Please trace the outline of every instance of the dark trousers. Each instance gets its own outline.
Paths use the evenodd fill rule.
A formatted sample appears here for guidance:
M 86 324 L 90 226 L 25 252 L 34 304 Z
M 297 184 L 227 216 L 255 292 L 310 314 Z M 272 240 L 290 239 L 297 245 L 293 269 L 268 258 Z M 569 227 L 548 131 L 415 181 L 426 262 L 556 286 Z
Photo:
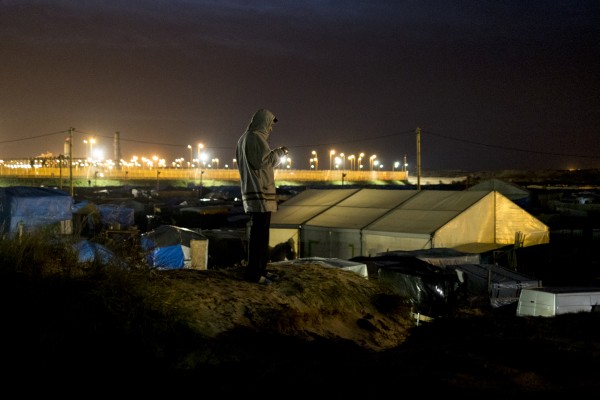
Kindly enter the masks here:
M 249 222 L 250 227 L 249 231 L 248 250 L 248 262 L 245 273 L 245 279 L 252 281 L 258 281 L 262 275 L 266 274 L 266 267 L 269 260 L 269 233 L 271 217 L 271 212 L 256 212 L 250 214 L 251 218 Z

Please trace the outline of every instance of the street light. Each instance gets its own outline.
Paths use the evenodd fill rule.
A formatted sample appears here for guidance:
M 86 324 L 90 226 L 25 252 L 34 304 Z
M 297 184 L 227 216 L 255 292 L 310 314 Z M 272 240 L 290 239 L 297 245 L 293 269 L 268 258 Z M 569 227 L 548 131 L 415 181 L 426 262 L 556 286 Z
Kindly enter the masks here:
M 334 169 L 331 167 L 333 167 L 332 162 L 333 157 L 335 154 L 335 150 L 331 150 L 330 153 L 329 160 L 329 164 L 330 170 Z
M 314 161 L 315 165 L 315 170 L 318 170 L 318 160 L 317 153 L 314 149 L 311 153 L 313 157 L 312 160 Z
M 191 145 L 189 144 L 188 143 L 187 148 L 188 148 L 190 152 L 190 156 L 189 167 L 190 169 L 193 168 L 193 149 Z
M 95 143 L 96 142 L 94 138 L 91 138 L 89 142 L 90 144 L 90 157 L 93 161 L 94 156 L 93 149 L 93 147 Z
M 350 170 L 353 170 L 354 169 L 355 155 L 351 155 L 346 158 L 350 161 Z
M 362 160 L 364 156 L 364 153 L 360 153 L 358 159 L 357 169 L 360 170 L 362 170 L 363 166 L 362 165 Z
M 198 157 L 197 157 L 200 162 L 201 156 L 201 151 L 204 147 L 205 146 L 201 143 L 198 143 Z
M 393 164 L 393 168 L 392 171 L 396 171 L 394 170 L 397 169 L 399 167 L 400 163 L 399 161 L 395 161 Z
M 94 138 L 90 138 L 89 141 L 84 139 L 82 143 L 89 144 L 89 149 L 88 160 L 92 160 L 93 158 L 93 144 L 95 143 L 95 139 Z
M 374 161 L 376 157 L 376 155 L 372 155 L 372 157 L 371 155 L 369 159 L 370 161 L 370 171 L 373 171 L 373 167 Z
M 344 153 L 340 153 L 340 156 L 342 160 L 342 170 L 345 170 L 345 155 Z

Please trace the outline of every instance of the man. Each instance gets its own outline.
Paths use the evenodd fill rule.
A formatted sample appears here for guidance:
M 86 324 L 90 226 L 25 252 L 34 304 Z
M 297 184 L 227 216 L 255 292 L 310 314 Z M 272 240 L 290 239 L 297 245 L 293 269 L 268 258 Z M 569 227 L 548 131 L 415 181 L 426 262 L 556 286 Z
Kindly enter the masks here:
M 249 281 L 269 284 L 271 280 L 267 278 L 266 267 L 269 260 L 269 233 L 271 217 L 271 213 L 277 211 L 277 205 L 274 169 L 280 162 L 281 158 L 289 152 L 285 146 L 270 150 L 269 138 L 274 125 L 278 120 L 273 113 L 266 109 L 259 109 L 253 116 L 246 130 L 238 140 L 236 150 L 236 156 L 240 177 L 242 200 L 245 213 L 250 214 L 248 246 L 248 258 L 244 278 Z

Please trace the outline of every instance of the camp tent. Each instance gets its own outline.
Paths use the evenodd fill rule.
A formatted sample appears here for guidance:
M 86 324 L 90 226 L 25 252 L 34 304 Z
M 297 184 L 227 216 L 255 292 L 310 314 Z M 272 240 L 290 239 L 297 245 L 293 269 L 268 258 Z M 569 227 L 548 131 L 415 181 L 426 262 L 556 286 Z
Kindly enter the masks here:
M 73 199 L 65 192 L 60 190 L 40 187 L 13 186 L 13 187 L 0 188 L 0 230 L 5 233 L 14 234 L 20 231 L 32 231 L 45 226 L 56 225 L 62 233 L 72 233 L 72 209 Z
M 456 271 L 464 291 L 471 304 L 476 304 L 480 302 L 491 305 L 494 308 L 518 302 L 520 293 L 522 289 L 542 286 L 542 281 L 503 267 L 491 264 L 464 264 L 462 265 L 451 265 L 447 268 Z
M 317 254 L 322 256 L 335 257 L 347 259 L 361 255 L 362 230 L 371 223 L 384 215 L 412 196 L 412 192 L 405 190 L 391 190 L 363 189 L 342 200 L 334 206 L 327 209 L 307 221 L 303 226 L 303 236 L 306 250 L 308 255 Z
M 457 274 L 452 270 L 431 264 L 416 257 L 407 255 L 387 255 L 372 257 L 358 257 L 352 260 L 358 262 L 363 262 L 367 265 L 367 269 L 374 272 L 371 276 L 376 276 L 378 280 L 385 284 L 390 290 L 408 301 L 412 308 L 414 313 L 423 314 L 429 317 L 435 317 L 445 315 L 451 312 L 457 304 L 460 283 Z
M 501 247 L 508 244 L 514 244 L 519 237 L 519 246 L 524 247 L 549 242 L 549 227 L 497 191 L 418 191 L 409 199 L 363 230 L 363 253 L 367 255 L 393 250 L 412 250 L 432 248 L 451 248 L 470 243 L 492 243 Z
M 118 229 L 126 229 L 135 224 L 134 213 L 134 209 L 130 207 L 120 204 L 99 204 L 98 209 L 100 214 L 102 225 L 106 227 L 112 227 Z
M 273 214 L 271 229 L 272 236 L 284 235 L 290 237 L 297 235 L 301 244 L 298 254 L 302 257 L 324 257 L 349 259 L 355 256 L 372 256 L 389 251 L 429 249 L 433 248 L 484 247 L 488 250 L 514 244 L 517 240 L 520 247 L 549 243 L 549 227 L 497 191 L 394 190 L 390 189 L 346 189 L 340 193 L 336 193 L 339 189 L 308 189 L 279 206 L 279 211 Z M 322 205 L 314 199 L 329 199 Z
M 191 252 L 192 240 L 198 240 L 205 241 L 208 239 L 200 233 L 189 229 L 170 225 L 162 225 L 154 230 L 142 234 L 140 238 L 140 243 L 143 250 L 146 251 L 146 260 L 148 265 L 161 269 L 174 269 L 191 268 L 192 264 Z
M 270 241 L 269 245 L 273 247 L 280 243 L 286 242 L 291 238 L 296 245 L 295 252 L 300 255 L 298 245 L 300 242 L 299 234 L 300 232 L 299 227 L 303 226 L 307 221 L 333 206 L 349 196 L 357 192 L 359 189 L 337 189 L 333 190 L 309 189 L 301 192 L 279 205 L 278 211 L 272 214 L 270 236 Z
M 78 262 L 83 263 L 90 262 L 88 263 L 96 262 L 107 265 L 107 264 L 124 265 L 124 262 L 118 259 L 114 253 L 106 247 L 100 244 L 84 239 L 73 244 L 73 248 L 77 255 Z

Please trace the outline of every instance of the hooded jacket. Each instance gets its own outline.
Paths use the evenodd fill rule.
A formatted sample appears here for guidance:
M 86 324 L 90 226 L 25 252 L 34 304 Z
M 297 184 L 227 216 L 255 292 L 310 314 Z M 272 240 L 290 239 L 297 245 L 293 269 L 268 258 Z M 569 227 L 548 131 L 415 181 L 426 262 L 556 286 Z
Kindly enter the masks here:
M 260 109 L 253 116 L 246 130 L 238 140 L 236 150 L 236 156 L 240 178 L 243 205 L 245 213 L 256 212 L 273 212 L 277 211 L 276 191 L 274 175 L 274 168 L 280 163 L 280 159 L 286 154 L 285 149 L 280 147 L 272 150 L 269 146 L 269 138 L 273 125 L 278 121 L 273 113 L 265 109 Z

